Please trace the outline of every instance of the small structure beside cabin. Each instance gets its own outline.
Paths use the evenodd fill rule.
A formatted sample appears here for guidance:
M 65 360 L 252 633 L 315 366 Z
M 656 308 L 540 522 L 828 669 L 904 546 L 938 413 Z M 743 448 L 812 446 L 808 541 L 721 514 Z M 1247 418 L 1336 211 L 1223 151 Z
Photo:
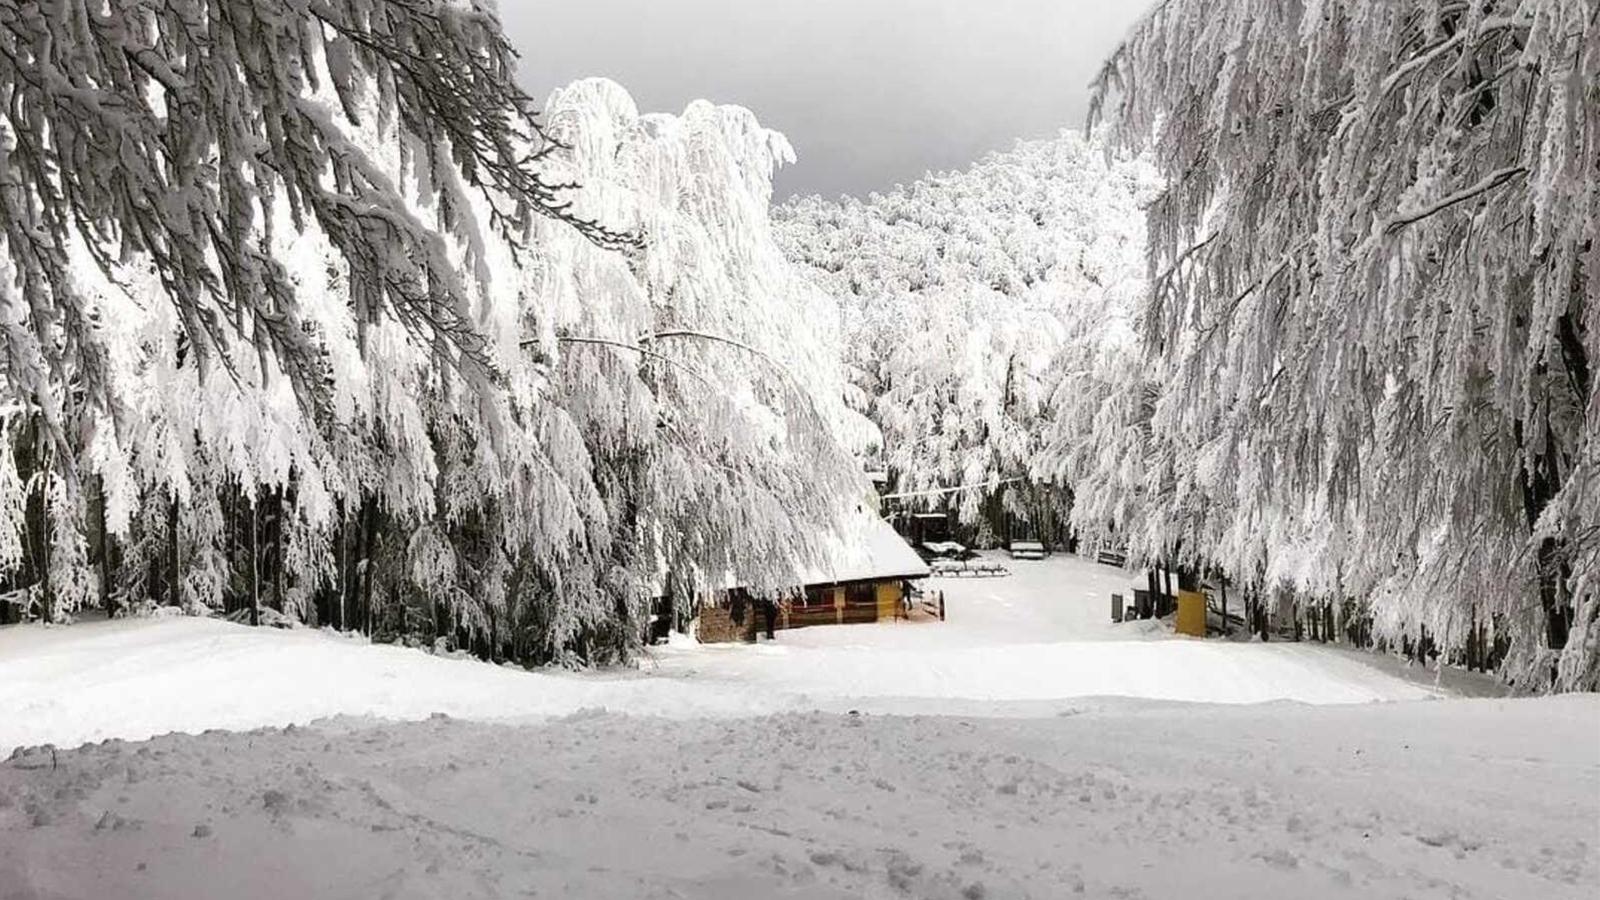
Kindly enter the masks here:
M 929 567 L 891 526 L 875 514 L 865 513 L 856 521 L 830 536 L 826 564 L 807 573 L 803 589 L 773 601 L 774 631 L 813 626 L 873 622 L 907 617 L 910 583 L 930 576 Z M 753 642 L 766 631 L 767 598 L 756 597 L 741 586 L 719 591 L 701 607 L 696 634 L 702 643 Z
M 942 543 L 953 542 L 955 530 L 949 512 L 918 512 L 899 510 L 891 514 L 899 529 L 915 547 L 930 543 Z

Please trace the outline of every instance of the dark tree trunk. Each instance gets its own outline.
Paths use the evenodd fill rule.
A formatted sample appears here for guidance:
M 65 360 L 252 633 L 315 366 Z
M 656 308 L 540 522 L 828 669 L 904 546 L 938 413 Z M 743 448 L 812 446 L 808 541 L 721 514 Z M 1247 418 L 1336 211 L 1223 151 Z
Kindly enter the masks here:
M 50 621 L 53 613 L 53 586 L 50 579 L 50 533 L 47 484 L 44 477 L 37 479 L 38 489 L 28 492 L 24 505 L 24 542 L 25 552 L 23 585 L 37 585 L 40 602 L 40 614 L 45 621 Z M 17 474 L 24 485 L 47 472 L 49 463 L 48 455 L 43 446 L 43 436 L 37 417 L 29 416 L 19 444 L 23 454 L 19 454 Z M 25 603 L 22 608 L 25 615 L 28 607 Z
M 108 530 L 106 511 L 106 498 L 103 478 L 96 478 L 98 554 L 96 560 L 99 571 L 99 583 L 98 590 L 100 607 L 109 619 L 112 612 L 110 596 L 110 566 L 111 540 Z
M 167 603 L 174 606 L 181 605 L 180 570 L 180 556 L 178 536 L 179 508 L 176 496 L 172 494 L 169 498 L 168 509 L 168 598 Z
M 1180 567 L 1176 572 L 1179 591 L 1199 591 L 1199 579 L 1196 570 Z
M 272 515 L 273 579 L 273 606 L 280 613 L 284 613 L 284 587 L 285 565 L 284 530 L 284 495 L 282 487 L 273 492 Z
M 1230 634 L 1230 628 L 1228 618 L 1227 595 L 1227 580 L 1225 575 L 1219 575 L 1219 586 L 1221 606 L 1222 626 L 1222 632 L 1225 637 Z
M 259 524 L 260 502 L 252 502 L 248 504 L 249 516 L 249 553 L 250 613 L 249 620 L 252 627 L 260 627 L 260 598 L 261 555 L 259 536 Z
M 346 506 L 340 522 L 339 545 L 341 576 L 339 583 L 339 630 L 345 632 L 351 631 L 349 622 L 357 585 L 355 578 L 355 559 L 357 539 L 356 526 L 359 520 L 358 514 L 353 515 Z
M 361 580 L 361 592 L 362 620 L 365 633 L 370 636 L 374 633 L 373 594 L 373 584 L 374 576 L 372 559 L 377 521 L 377 509 L 375 499 L 369 495 L 365 495 L 362 502 L 361 521 L 361 548 L 358 569 Z
M 1465 666 L 1469 672 L 1479 670 L 1481 663 L 1478 642 L 1478 633 L 1477 610 L 1475 604 L 1469 611 L 1469 626 L 1466 643 L 1465 654 Z

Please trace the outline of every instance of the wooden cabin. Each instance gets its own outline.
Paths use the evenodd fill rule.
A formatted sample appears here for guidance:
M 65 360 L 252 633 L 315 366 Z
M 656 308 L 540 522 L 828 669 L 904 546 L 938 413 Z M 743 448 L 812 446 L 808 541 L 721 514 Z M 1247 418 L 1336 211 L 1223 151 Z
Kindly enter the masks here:
M 931 575 L 928 566 L 895 530 L 877 515 L 864 512 L 858 521 L 828 537 L 827 562 L 821 567 L 806 574 L 807 581 L 801 590 L 775 600 L 774 631 L 813 626 L 875 622 L 905 617 L 910 584 Z M 753 596 L 745 588 L 737 587 L 718 592 L 701 609 L 695 634 L 704 643 L 755 641 L 766 631 L 766 599 Z

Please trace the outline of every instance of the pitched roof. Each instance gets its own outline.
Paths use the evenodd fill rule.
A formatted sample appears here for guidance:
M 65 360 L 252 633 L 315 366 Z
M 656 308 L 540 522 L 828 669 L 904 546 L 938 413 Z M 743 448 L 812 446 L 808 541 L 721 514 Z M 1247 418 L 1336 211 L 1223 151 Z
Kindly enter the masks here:
M 862 508 L 857 515 L 850 517 L 825 538 L 825 563 L 806 572 L 807 585 L 814 585 L 885 579 L 920 578 L 930 575 L 929 568 L 906 541 L 884 520 L 874 512 Z

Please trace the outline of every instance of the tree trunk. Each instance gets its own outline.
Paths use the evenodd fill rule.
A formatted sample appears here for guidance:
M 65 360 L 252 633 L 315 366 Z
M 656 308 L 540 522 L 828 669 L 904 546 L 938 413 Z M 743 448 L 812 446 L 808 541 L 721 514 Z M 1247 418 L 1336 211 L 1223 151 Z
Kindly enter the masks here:
M 272 518 L 273 570 L 273 606 L 280 613 L 284 613 L 284 586 L 285 564 L 284 533 L 284 490 L 280 487 L 273 492 Z
M 249 512 L 249 536 L 250 550 L 249 554 L 250 576 L 250 613 L 249 620 L 252 627 L 260 627 L 260 561 L 259 520 L 260 506 L 259 502 L 252 502 L 247 504 Z
M 1230 628 L 1228 619 L 1227 596 L 1227 580 L 1225 574 L 1219 577 L 1219 585 L 1221 606 L 1222 626 L 1222 632 L 1224 637 L 1230 636 Z
M 373 594 L 373 569 L 372 556 L 375 533 L 377 525 L 377 509 L 375 499 L 369 495 L 364 495 L 362 500 L 361 523 L 361 539 L 362 543 L 358 568 L 361 580 L 362 600 L 362 616 L 364 631 L 369 637 L 374 633 Z
M 24 585 L 37 585 L 41 615 L 44 621 L 51 621 L 53 610 L 53 586 L 50 579 L 50 532 L 48 498 L 48 455 L 44 448 L 42 431 L 37 417 L 29 415 L 20 444 L 26 451 L 26 466 L 18 464 L 18 475 L 25 486 L 33 482 L 34 489 L 28 491 L 24 504 L 24 543 L 26 560 Z M 24 604 L 22 617 L 26 618 L 28 605 Z
M 180 584 L 180 556 L 178 538 L 179 512 L 178 501 L 174 493 L 169 497 L 168 512 L 168 562 L 169 566 L 168 605 L 182 606 Z
M 1198 574 L 1195 570 L 1181 567 L 1176 570 L 1177 587 L 1179 591 L 1199 591 L 1199 581 Z

